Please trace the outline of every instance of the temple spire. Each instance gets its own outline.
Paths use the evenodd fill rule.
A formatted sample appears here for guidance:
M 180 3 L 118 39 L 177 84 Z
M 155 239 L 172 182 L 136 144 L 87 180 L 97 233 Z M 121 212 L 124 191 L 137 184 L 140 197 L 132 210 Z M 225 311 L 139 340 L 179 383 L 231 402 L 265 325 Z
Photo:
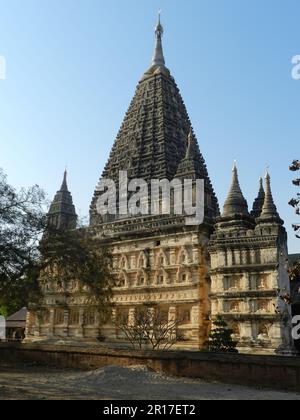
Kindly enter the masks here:
M 224 206 L 223 217 L 232 216 L 237 214 L 241 214 L 245 216 L 249 216 L 247 200 L 244 197 L 240 187 L 238 176 L 238 172 L 237 168 L 236 161 L 234 163 L 232 181 L 231 187 L 229 193 L 225 202 Z
M 193 159 L 195 154 L 195 141 L 193 132 L 191 127 L 188 137 L 188 144 L 187 148 L 186 155 L 185 159 Z
M 61 191 L 68 191 L 67 180 L 67 169 L 65 169 L 64 173 L 63 180 L 60 190 Z
M 206 218 L 212 225 L 214 217 L 219 216 L 219 207 L 208 173 L 204 159 L 200 152 L 196 137 L 193 134 L 194 152 L 194 159 L 185 159 L 188 147 L 188 136 L 191 124 L 186 107 L 177 85 L 169 70 L 164 65 L 164 61 L 161 44 L 163 28 L 159 17 L 155 31 L 157 43 L 153 60 L 154 64 L 144 72 L 137 86 L 135 95 L 131 101 L 101 177 L 113 180 L 119 189 L 119 167 L 129 171 L 129 179 L 136 179 L 141 178 L 151 183 L 151 179 L 164 179 L 173 180 L 177 175 L 179 179 L 200 179 L 205 180 L 205 199 Z M 92 226 L 101 225 L 109 218 L 103 218 L 96 209 L 101 192 L 97 187 L 92 200 L 90 211 Z M 117 201 L 121 195 L 117 190 Z M 117 218 L 110 217 L 113 223 Z
M 158 22 L 156 28 L 155 27 L 156 42 L 154 55 L 152 61 L 152 65 L 154 66 L 165 67 L 165 61 L 163 52 L 162 41 L 162 36 L 164 32 L 163 25 L 162 27 L 161 20 L 161 12 L 159 12 Z
M 76 212 L 71 193 L 69 192 L 67 184 L 67 170 L 65 170 L 62 184 L 59 191 L 58 190 L 51 205 L 48 214 L 48 222 L 50 226 L 61 229 L 75 229 L 77 224 L 77 217 Z
M 259 190 L 258 195 L 254 202 L 253 207 L 251 214 L 255 219 L 259 217 L 261 214 L 265 199 L 265 193 L 263 185 L 263 179 L 264 178 L 260 177 L 259 182 Z
M 265 199 L 260 218 L 260 221 L 273 221 L 283 224 L 283 221 L 281 220 L 277 210 L 277 208 L 274 202 L 274 201 L 271 188 L 271 178 L 269 172 L 267 171 L 265 179 Z

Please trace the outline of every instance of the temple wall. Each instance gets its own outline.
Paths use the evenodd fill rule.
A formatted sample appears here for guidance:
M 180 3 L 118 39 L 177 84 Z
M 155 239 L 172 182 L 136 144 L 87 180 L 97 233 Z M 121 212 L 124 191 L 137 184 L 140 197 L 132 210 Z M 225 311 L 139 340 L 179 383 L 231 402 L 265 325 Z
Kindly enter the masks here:
M 97 313 L 89 296 L 82 288 L 79 282 L 74 281 L 68 284 L 46 284 L 44 290 L 45 313 L 33 317 L 28 324 L 26 341 L 70 339 L 89 342 L 95 340 L 110 342 L 124 342 L 124 338 L 112 320 L 119 316 L 127 317 L 129 323 L 134 316 L 137 310 L 145 305 L 149 308 L 158 309 L 169 319 L 173 317 L 180 321 L 178 328 L 178 335 L 180 339 L 176 346 L 180 348 L 191 349 L 198 349 L 203 347 L 208 335 L 209 326 L 208 317 L 210 309 L 208 297 L 206 244 L 209 240 L 195 232 L 172 234 L 152 239 L 139 239 L 116 242 L 111 245 L 114 272 L 116 280 L 116 286 L 113 290 L 112 307 L 112 316 L 103 326 L 97 318 Z M 68 296 L 64 293 L 68 290 Z
M 268 352 L 273 353 L 279 349 L 288 351 L 291 346 L 290 315 L 290 309 L 279 296 L 289 293 L 290 287 L 287 269 L 287 254 L 286 243 L 281 236 L 265 236 L 266 232 L 258 232 L 250 231 L 242 237 L 224 233 L 221 242 L 216 235 L 211 243 L 210 253 L 211 257 L 211 298 L 212 318 L 221 314 L 233 330 L 240 352 Z

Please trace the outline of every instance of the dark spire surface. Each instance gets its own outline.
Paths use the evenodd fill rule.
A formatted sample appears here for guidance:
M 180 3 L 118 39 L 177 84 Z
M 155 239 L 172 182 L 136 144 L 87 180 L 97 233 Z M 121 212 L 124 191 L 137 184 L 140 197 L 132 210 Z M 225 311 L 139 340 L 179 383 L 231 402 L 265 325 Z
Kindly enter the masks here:
M 253 207 L 251 214 L 255 219 L 259 217 L 261 214 L 264 203 L 265 197 L 265 193 L 263 185 L 263 181 L 262 176 L 259 180 L 259 190 L 258 195 L 254 202 Z
M 67 171 L 65 170 L 61 187 L 57 192 L 51 205 L 48 214 L 48 221 L 50 225 L 56 228 L 61 229 L 75 229 L 77 222 L 77 217 L 71 193 L 69 192 L 67 184 Z
M 68 191 L 67 180 L 67 170 L 65 170 L 64 173 L 63 180 L 60 191 Z
M 239 183 L 237 166 L 235 161 L 233 169 L 232 183 L 226 200 L 224 206 L 223 217 L 233 216 L 239 214 L 245 216 L 249 216 L 247 200 L 244 197 Z
M 259 220 L 261 222 L 265 222 L 267 223 L 272 222 L 280 224 L 284 224 L 278 213 L 276 205 L 275 205 L 272 193 L 271 186 L 271 178 L 269 172 L 267 172 L 265 179 L 265 197 L 264 202 Z
M 118 189 L 119 171 L 127 171 L 129 180 L 136 178 L 142 179 L 149 183 L 154 179 L 164 179 L 173 180 L 178 173 L 179 166 L 189 153 L 195 153 L 192 159 L 196 168 L 197 176 L 202 177 L 205 181 L 208 199 L 213 209 L 211 213 L 216 217 L 219 213 L 218 203 L 209 178 L 207 169 L 195 136 L 191 140 L 193 144 L 188 145 L 187 140 L 191 130 L 191 123 L 182 97 L 174 79 L 165 65 L 161 40 L 163 32 L 160 18 L 155 31 L 156 41 L 156 46 L 151 68 L 146 72 L 137 87 L 135 93 L 117 136 L 101 178 L 114 180 Z M 102 223 L 96 209 L 99 192 L 95 191 L 91 206 L 91 225 L 97 225 Z

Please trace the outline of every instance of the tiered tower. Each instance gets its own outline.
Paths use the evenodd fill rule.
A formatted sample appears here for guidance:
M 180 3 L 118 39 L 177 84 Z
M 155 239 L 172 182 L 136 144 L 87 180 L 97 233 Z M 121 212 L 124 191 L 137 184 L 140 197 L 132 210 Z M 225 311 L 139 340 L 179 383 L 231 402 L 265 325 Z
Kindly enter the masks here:
M 290 286 L 286 267 L 288 255 L 287 250 L 287 235 L 274 203 L 271 191 L 269 174 L 266 175 L 266 185 L 264 191 L 261 179 L 258 197 L 255 202 L 250 216 L 247 203 L 242 193 L 239 182 L 236 164 L 233 170 L 232 185 L 225 204 L 222 216 L 217 219 L 215 234 L 211 238 L 209 249 L 211 260 L 211 304 L 212 320 L 218 315 L 222 315 L 232 328 L 241 350 L 248 352 L 280 352 L 289 351 L 291 347 L 290 320 L 290 309 L 280 297 L 289 293 Z
M 27 311 L 26 332 L 26 340 L 29 342 L 34 340 L 53 339 L 70 334 L 66 330 L 65 322 L 69 316 L 69 311 L 64 310 L 67 304 L 66 297 L 66 291 L 63 285 L 64 281 L 62 278 L 60 284 L 54 284 L 54 282 L 45 283 L 41 280 L 41 287 L 43 294 L 43 298 L 41 301 L 41 309 L 39 313 Z M 77 216 L 72 196 L 68 188 L 67 181 L 67 171 L 65 170 L 61 187 L 57 192 L 51 205 L 48 214 L 48 224 L 50 228 L 61 230 L 74 230 L 77 226 Z
M 48 223 L 53 227 L 60 229 L 75 229 L 77 224 L 77 217 L 76 212 L 71 193 L 69 192 L 67 182 L 67 172 L 65 170 L 62 184 L 60 189 L 56 194 L 48 212 Z
M 138 85 L 134 96 L 112 149 L 109 158 L 102 175 L 102 179 L 109 179 L 115 181 L 118 191 L 120 171 L 127 171 L 129 179 L 142 179 L 150 183 L 154 179 L 160 180 L 164 179 L 173 180 L 178 172 L 179 165 L 188 160 L 193 163 L 193 171 L 196 170 L 197 177 L 205 180 L 206 199 L 206 220 L 210 225 L 219 211 L 218 203 L 209 178 L 206 166 L 195 137 L 192 132 L 190 120 L 184 103 L 175 81 L 165 64 L 162 46 L 163 29 L 160 18 L 155 30 L 156 38 L 155 50 L 151 66 L 144 74 Z M 91 206 L 91 227 L 103 225 L 103 219 L 97 212 L 96 205 L 100 193 L 96 189 Z M 123 228 L 117 223 L 113 227 L 118 234 Z M 118 217 L 111 217 L 111 221 L 117 221 Z M 186 158 L 187 152 L 194 155 Z M 188 140 L 190 135 L 192 143 Z

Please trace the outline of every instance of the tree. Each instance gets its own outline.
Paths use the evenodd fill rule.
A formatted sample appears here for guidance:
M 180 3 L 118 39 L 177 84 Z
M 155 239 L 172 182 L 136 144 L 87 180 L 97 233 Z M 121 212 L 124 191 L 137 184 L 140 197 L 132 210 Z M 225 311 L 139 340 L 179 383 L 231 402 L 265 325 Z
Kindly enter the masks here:
M 297 193 L 297 198 L 294 198 L 290 200 L 289 205 L 291 205 L 295 210 L 296 215 L 300 216 L 300 206 L 299 208 L 300 200 L 300 193 Z M 295 159 L 290 167 L 291 172 L 296 172 L 300 170 L 300 161 L 296 160 Z M 298 232 L 300 231 L 300 224 L 294 224 L 292 227 L 296 233 L 296 237 L 300 240 L 300 236 Z M 300 179 L 296 179 L 292 181 L 294 186 L 300 187 Z
M 99 312 L 105 318 L 109 311 L 109 303 L 114 279 L 111 268 L 111 256 L 107 248 L 102 244 L 100 240 L 92 236 L 86 228 L 72 230 L 58 229 L 48 226 L 45 234 L 39 246 L 41 257 L 38 264 L 38 274 L 41 285 L 50 282 L 58 283 L 62 286 L 70 281 L 77 280 L 83 285 L 87 287 L 90 295 L 98 306 Z M 36 306 L 39 307 L 39 302 L 35 301 Z
M 300 262 L 296 260 L 293 264 L 289 269 L 289 273 L 291 281 L 299 280 L 300 278 Z M 290 200 L 289 205 L 293 207 L 295 211 L 295 213 L 298 217 L 300 214 L 300 193 L 297 193 L 297 197 Z M 294 172 L 298 172 L 300 169 L 300 162 L 299 160 L 295 160 L 290 167 L 290 171 Z M 294 230 L 296 232 L 296 236 L 299 240 L 300 238 L 300 224 L 293 224 L 292 226 Z M 294 179 L 292 184 L 298 187 L 300 186 L 300 179 Z
M 182 322 L 179 320 L 169 320 L 168 318 L 160 309 L 156 308 L 141 307 L 137 309 L 133 318 L 129 320 L 127 315 L 122 316 L 117 318 L 115 321 L 116 328 L 119 329 L 130 343 L 134 349 L 140 349 L 151 347 L 152 350 L 168 350 L 176 344 L 181 338 L 178 333 L 178 327 Z
M 72 280 L 78 280 L 84 285 L 88 286 L 88 290 L 103 314 L 108 311 L 108 303 L 113 282 L 110 266 L 110 256 L 107 250 L 98 239 L 94 239 L 87 229 L 81 229 L 70 231 L 63 229 L 57 229 L 49 224 L 45 210 L 46 205 L 44 192 L 37 186 L 18 192 L 11 186 L 7 182 L 6 176 L 0 170 L 0 310 L 3 315 L 7 315 L 31 303 L 31 309 L 38 309 L 42 300 L 41 286 L 46 282 L 52 281 L 57 282 Z
M 229 328 L 227 324 L 219 314 L 216 319 L 213 323 L 212 331 L 211 331 L 208 342 L 208 349 L 210 352 L 233 353 L 238 353 L 236 348 L 237 344 L 232 338 L 233 331 Z
M 45 195 L 43 191 L 37 186 L 27 189 L 23 189 L 18 192 L 10 185 L 7 183 L 7 179 L 2 170 L 0 170 L 0 302 L 1 312 L 5 315 L 19 309 L 27 304 L 30 295 L 36 293 L 38 289 L 38 284 L 36 280 L 36 269 L 35 265 L 39 255 L 38 250 L 38 242 L 44 229 L 46 220 L 44 211 Z

